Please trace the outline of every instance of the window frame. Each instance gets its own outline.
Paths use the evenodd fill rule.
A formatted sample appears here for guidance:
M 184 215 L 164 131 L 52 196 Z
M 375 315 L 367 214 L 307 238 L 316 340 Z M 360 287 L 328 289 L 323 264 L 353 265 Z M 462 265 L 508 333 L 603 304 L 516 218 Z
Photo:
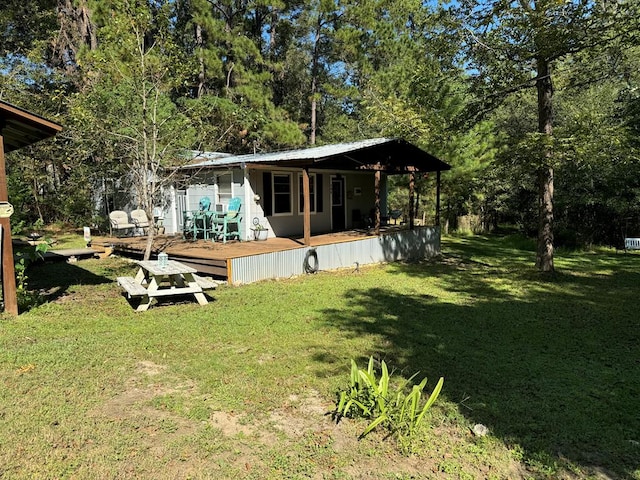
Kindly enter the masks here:
M 317 214 L 317 184 L 316 173 L 309 173 L 310 197 L 310 202 L 311 206 L 310 213 L 313 214 Z M 298 177 L 299 181 L 298 182 L 299 191 L 298 198 L 298 213 L 303 215 L 303 175 L 299 172 Z
M 293 202 L 293 189 L 292 172 L 272 172 L 271 178 L 272 194 L 272 216 L 289 216 L 293 215 L 293 211 L 294 207 Z M 276 176 L 281 178 L 286 177 L 288 180 L 288 184 L 289 190 L 287 193 L 281 192 L 276 192 Z M 287 195 L 289 200 L 289 211 L 278 211 L 278 202 L 275 200 L 280 196 L 284 196 Z

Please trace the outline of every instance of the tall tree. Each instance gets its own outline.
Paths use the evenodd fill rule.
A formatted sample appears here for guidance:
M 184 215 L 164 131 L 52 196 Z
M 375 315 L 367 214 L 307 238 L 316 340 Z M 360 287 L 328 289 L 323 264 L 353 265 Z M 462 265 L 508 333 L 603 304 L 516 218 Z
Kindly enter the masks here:
M 542 272 L 554 271 L 554 236 L 553 225 L 554 175 L 555 161 L 553 143 L 553 124 L 554 66 L 558 60 L 580 53 L 589 53 L 620 39 L 637 35 L 637 6 L 635 2 L 595 2 L 587 0 L 570 0 L 562 3 L 552 0 L 520 0 L 509 4 L 499 0 L 463 0 L 456 9 L 466 38 L 470 63 L 468 67 L 477 80 L 476 85 L 484 97 L 486 108 L 497 104 L 509 94 L 528 87 L 535 87 L 537 94 L 537 128 L 539 143 L 537 157 L 534 162 L 537 181 L 539 220 L 536 265 Z
M 342 12 L 336 2 L 324 0 L 310 2 L 309 8 L 304 10 L 299 17 L 298 22 L 301 35 L 298 48 L 304 52 L 305 58 L 309 61 L 308 72 L 307 96 L 309 105 L 308 130 L 308 141 L 309 145 L 315 145 L 318 134 L 318 119 L 320 107 L 324 93 L 323 88 L 329 79 L 329 72 L 335 59 L 334 51 L 335 33 Z
M 251 152 L 300 144 L 305 140 L 297 124 L 291 121 L 286 111 L 275 106 L 273 100 L 272 82 L 273 70 L 268 54 L 271 43 L 264 40 L 268 31 L 275 38 L 275 31 L 267 22 L 277 22 L 279 13 L 286 5 L 278 0 L 249 2 L 242 0 L 190 0 L 179 5 L 178 25 L 182 31 L 179 35 L 183 49 L 197 60 L 197 66 L 192 73 L 191 87 L 187 93 L 188 97 L 201 100 L 199 105 L 189 102 L 191 106 L 206 117 L 211 125 L 222 125 L 222 132 L 215 138 L 217 132 L 210 132 L 208 145 L 233 152 Z
M 186 80 L 174 66 L 184 61 L 173 40 L 171 32 L 173 14 L 171 1 L 147 3 L 134 0 L 102 1 L 96 10 L 99 46 L 95 51 L 87 52 L 82 58 L 86 80 L 86 91 L 75 106 L 78 112 L 95 126 L 94 132 L 100 132 L 118 146 L 113 152 L 126 168 L 126 178 L 131 179 L 137 205 L 146 211 L 151 226 L 153 222 L 153 208 L 164 204 L 163 188 L 173 180 L 171 167 L 179 164 L 183 149 L 194 144 L 194 131 L 187 118 L 173 101 L 171 93 Z M 145 259 L 149 258 L 155 229 L 149 228 Z

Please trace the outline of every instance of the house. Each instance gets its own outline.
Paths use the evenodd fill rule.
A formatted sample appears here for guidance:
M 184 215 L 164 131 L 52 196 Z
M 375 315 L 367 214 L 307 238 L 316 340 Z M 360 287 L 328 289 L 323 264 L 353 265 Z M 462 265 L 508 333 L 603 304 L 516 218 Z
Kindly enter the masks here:
M 166 252 L 171 258 L 194 268 L 201 273 L 223 279 L 232 284 L 243 284 L 267 279 L 284 278 L 320 270 L 330 270 L 382 262 L 424 258 L 440 253 L 439 209 L 440 201 L 440 173 L 450 169 L 449 165 L 412 144 L 400 139 L 378 138 L 288 151 L 237 156 L 212 152 L 194 152 L 188 164 L 173 172 L 176 182 L 166 190 L 166 206 L 157 208 L 155 216 L 162 217 L 165 235 L 155 236 L 153 252 Z M 428 172 L 436 172 L 435 225 L 413 227 L 413 212 L 409 212 L 408 223 L 400 228 L 382 229 L 389 215 L 387 200 L 389 174 L 409 174 L 409 205 L 413 204 L 415 178 Z M 188 227 L 187 217 L 196 218 L 200 206 L 222 212 L 233 198 L 240 199 L 240 222 L 237 226 L 240 242 L 182 242 L 180 237 Z M 132 255 L 141 255 L 147 242 L 139 237 L 129 237 L 116 240 L 112 238 L 104 239 L 116 251 Z M 257 223 L 268 230 L 269 240 L 264 242 L 248 242 L 255 239 L 252 229 Z
M 436 172 L 438 186 L 436 220 L 439 214 L 439 194 L 440 172 L 451 169 L 449 165 L 412 144 L 400 139 L 378 138 L 288 151 L 233 156 L 217 153 L 194 153 L 193 161 L 183 168 L 183 181 L 171 187 L 169 204 L 161 214 L 166 233 L 175 234 L 183 232 L 185 212 L 199 209 L 200 200 L 207 196 L 213 207 L 222 211 L 232 197 L 241 198 L 240 240 L 253 240 L 252 226 L 257 223 L 267 228 L 270 237 L 304 236 L 305 240 L 318 233 L 341 231 L 364 226 L 368 219 L 378 231 L 388 213 L 387 198 L 387 176 L 397 174 L 409 174 L 413 178 L 417 173 Z

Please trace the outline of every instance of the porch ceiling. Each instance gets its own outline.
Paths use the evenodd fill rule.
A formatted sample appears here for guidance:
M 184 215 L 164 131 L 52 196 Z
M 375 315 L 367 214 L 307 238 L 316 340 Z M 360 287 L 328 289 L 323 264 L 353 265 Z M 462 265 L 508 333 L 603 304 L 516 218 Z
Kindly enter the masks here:
M 21 148 L 39 141 L 53 136 L 62 130 L 62 126 L 29 112 L 7 103 L 0 101 L 0 135 L 2 135 L 4 143 L 4 151 L 9 152 Z
M 429 172 L 450 170 L 451 166 L 420 148 L 401 139 L 378 138 L 353 142 L 279 152 L 259 154 L 232 156 L 213 159 L 204 159 L 204 161 L 192 163 L 188 168 L 208 168 L 259 165 L 270 166 L 305 167 L 316 169 L 337 170 L 372 171 L 378 170 L 388 174 L 397 174 L 413 172 Z

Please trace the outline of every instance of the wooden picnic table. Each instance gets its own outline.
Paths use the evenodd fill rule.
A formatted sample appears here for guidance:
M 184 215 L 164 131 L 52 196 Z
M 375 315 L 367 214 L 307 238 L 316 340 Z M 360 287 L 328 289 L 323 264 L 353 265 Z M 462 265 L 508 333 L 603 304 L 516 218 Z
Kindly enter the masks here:
M 153 298 L 184 295 L 193 295 L 200 305 L 207 305 L 208 301 L 204 293 L 204 289 L 216 288 L 216 283 L 196 275 L 197 270 L 174 260 L 168 260 L 166 266 L 162 266 L 155 260 L 137 262 L 139 269 L 135 277 L 118 277 L 117 282 L 127 293 L 129 298 L 140 297 L 140 302 L 135 311 L 146 311 L 149 307 Z

